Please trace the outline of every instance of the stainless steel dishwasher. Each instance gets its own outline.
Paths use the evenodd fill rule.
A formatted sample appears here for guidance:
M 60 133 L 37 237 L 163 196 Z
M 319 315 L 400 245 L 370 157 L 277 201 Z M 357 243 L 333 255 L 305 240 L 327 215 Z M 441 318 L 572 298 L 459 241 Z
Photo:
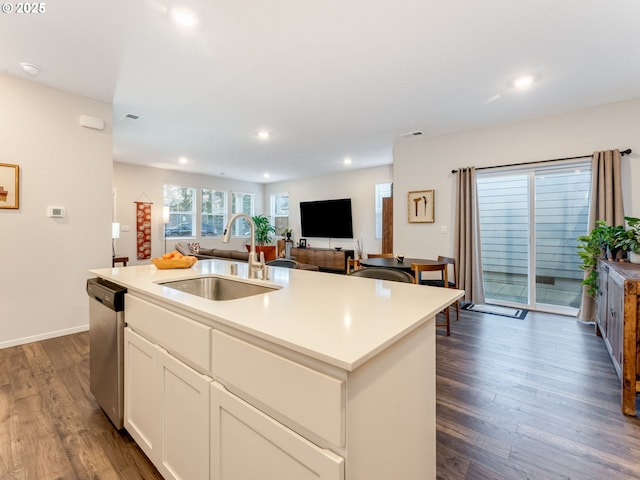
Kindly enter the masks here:
M 90 299 L 90 316 L 89 320 L 90 350 L 90 389 L 100 406 L 117 429 L 123 428 L 124 400 L 123 394 L 124 378 L 124 296 L 126 292 L 125 288 L 99 278 L 87 279 L 86 289 Z

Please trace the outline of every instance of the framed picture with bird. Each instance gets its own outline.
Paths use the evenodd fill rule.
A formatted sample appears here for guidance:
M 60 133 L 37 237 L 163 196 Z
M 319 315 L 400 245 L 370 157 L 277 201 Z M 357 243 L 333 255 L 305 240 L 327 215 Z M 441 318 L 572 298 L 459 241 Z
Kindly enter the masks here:
M 432 190 L 410 191 L 408 193 L 408 223 L 434 223 L 435 219 L 434 214 L 434 202 L 435 196 L 433 188 Z

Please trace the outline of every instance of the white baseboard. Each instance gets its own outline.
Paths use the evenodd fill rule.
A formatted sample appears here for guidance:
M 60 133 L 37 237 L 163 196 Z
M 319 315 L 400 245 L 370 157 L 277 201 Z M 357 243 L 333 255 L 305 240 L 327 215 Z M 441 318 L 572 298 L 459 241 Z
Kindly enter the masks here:
M 0 342 L 0 349 L 2 349 L 25 344 L 48 339 L 68 335 L 85 331 L 89 330 L 89 324 L 71 328 L 42 334 L 29 337 L 25 337 L 8 341 Z

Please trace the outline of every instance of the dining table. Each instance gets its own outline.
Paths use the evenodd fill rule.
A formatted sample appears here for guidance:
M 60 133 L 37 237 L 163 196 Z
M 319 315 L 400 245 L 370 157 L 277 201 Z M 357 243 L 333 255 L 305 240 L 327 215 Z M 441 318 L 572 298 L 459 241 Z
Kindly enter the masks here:
M 359 259 L 360 265 L 364 267 L 392 268 L 402 270 L 412 274 L 412 264 L 440 265 L 443 263 L 432 259 L 414 258 L 404 257 L 402 261 L 399 261 L 397 257 L 393 258 L 385 258 L 378 257 L 374 258 Z

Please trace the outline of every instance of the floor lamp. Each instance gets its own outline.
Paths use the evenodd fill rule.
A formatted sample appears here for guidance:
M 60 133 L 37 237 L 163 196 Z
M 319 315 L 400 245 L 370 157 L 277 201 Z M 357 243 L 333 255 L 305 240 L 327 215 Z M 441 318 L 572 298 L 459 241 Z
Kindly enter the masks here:
M 112 222 L 112 254 L 114 259 L 116 255 L 115 248 L 115 240 L 119 238 L 120 234 L 120 223 L 116 222 Z
M 166 232 L 166 226 L 169 222 L 169 216 L 170 218 L 169 211 L 169 207 L 167 206 L 163 206 L 163 225 L 164 245 L 164 253 L 167 253 Z

